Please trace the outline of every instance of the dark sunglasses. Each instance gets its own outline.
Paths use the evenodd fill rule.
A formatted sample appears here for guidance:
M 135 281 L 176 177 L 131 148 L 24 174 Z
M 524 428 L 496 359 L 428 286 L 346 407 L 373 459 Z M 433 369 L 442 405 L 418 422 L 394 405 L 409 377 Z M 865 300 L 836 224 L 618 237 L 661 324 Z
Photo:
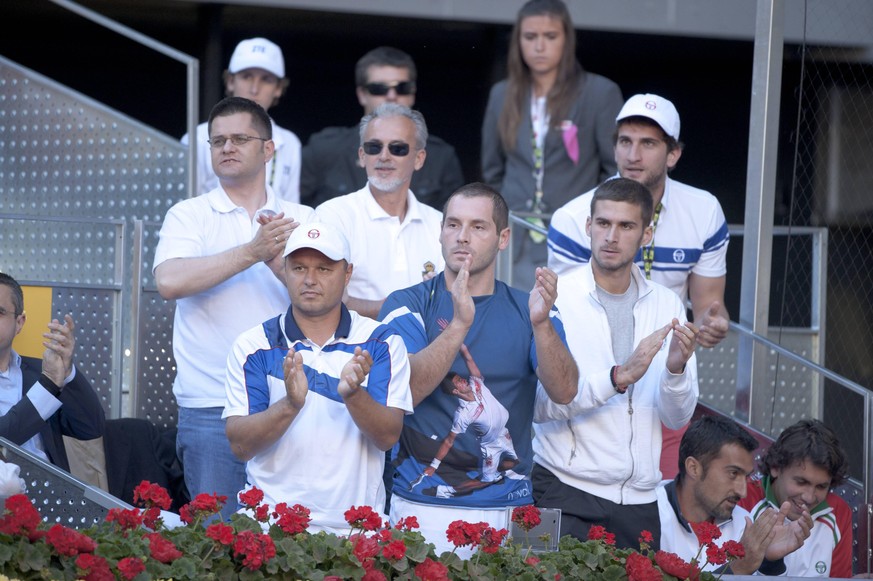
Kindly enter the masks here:
M 410 145 L 404 142 L 392 142 L 387 145 L 389 153 L 393 156 L 402 157 L 408 155 L 410 151 Z M 377 155 L 381 153 L 384 146 L 381 141 L 366 141 L 362 146 L 364 153 L 368 155 Z
M 415 82 L 411 81 L 405 81 L 392 84 L 380 83 L 368 83 L 364 85 L 365 90 L 370 94 L 374 96 L 384 96 L 388 94 L 390 89 L 394 89 L 397 95 L 411 95 L 416 91 Z

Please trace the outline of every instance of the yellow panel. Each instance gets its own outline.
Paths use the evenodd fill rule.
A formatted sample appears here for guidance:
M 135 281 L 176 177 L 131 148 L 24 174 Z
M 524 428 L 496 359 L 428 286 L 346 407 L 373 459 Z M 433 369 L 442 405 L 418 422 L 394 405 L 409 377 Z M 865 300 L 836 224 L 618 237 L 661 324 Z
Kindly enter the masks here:
M 52 317 L 52 304 L 53 288 L 47 287 L 23 286 L 26 322 L 21 332 L 13 342 L 13 348 L 19 355 L 41 358 L 45 349 L 43 345 L 43 333 L 47 332 L 47 326 Z

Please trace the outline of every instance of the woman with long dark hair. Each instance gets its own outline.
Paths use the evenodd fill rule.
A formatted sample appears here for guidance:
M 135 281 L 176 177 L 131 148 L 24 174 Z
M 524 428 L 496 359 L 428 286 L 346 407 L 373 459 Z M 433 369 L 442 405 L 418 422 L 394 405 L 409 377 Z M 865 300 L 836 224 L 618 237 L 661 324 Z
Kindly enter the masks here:
M 482 129 L 482 171 L 484 181 L 501 192 L 511 210 L 548 215 L 575 197 L 591 189 L 616 172 L 613 151 L 615 118 L 623 103 L 621 91 L 615 83 L 602 76 L 585 71 L 576 59 L 576 35 L 567 7 L 561 0 L 531 0 L 520 9 L 511 37 L 507 62 L 508 78 L 494 85 L 490 94 Z M 532 267 L 546 263 L 546 245 L 539 236 L 524 236 L 524 241 L 515 240 L 516 256 L 524 253 L 526 265 L 519 264 L 518 270 L 527 270 L 532 285 Z

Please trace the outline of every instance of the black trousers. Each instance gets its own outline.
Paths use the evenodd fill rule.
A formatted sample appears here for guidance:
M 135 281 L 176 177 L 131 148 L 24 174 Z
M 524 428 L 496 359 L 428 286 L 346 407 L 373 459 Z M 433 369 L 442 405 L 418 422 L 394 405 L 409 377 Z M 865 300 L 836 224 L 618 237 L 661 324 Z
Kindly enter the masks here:
M 588 530 L 595 525 L 603 526 L 609 532 L 614 534 L 617 548 L 640 549 L 639 539 L 643 530 L 649 531 L 653 537 L 653 542 L 648 545 L 654 550 L 659 550 L 660 524 L 657 502 L 637 505 L 621 505 L 564 484 L 551 471 L 535 463 L 532 472 L 533 495 L 536 506 L 544 508 L 557 508 L 562 510 L 560 532 L 561 537 L 570 535 L 581 540 L 587 540 Z

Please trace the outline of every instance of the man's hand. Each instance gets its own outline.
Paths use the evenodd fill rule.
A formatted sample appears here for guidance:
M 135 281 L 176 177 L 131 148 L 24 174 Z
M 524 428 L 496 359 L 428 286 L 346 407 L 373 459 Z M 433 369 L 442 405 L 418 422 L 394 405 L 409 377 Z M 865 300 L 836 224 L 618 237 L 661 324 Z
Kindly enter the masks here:
M 740 541 L 745 549 L 745 557 L 731 563 L 731 572 L 738 575 L 752 575 L 760 567 L 765 555 L 766 549 L 772 541 L 775 535 L 774 528 L 777 522 L 782 516 L 779 512 L 771 509 L 767 509 L 753 522 L 749 516 L 745 517 L 746 525 Z
M 475 314 L 475 304 L 469 292 L 468 286 L 469 274 L 469 268 L 472 262 L 472 257 L 468 256 L 461 267 L 452 285 L 451 292 L 453 307 L 453 322 L 457 321 L 464 328 L 469 329 L 472 325 Z
M 693 355 L 699 333 L 697 327 L 689 322 L 681 325 L 678 320 L 674 318 L 672 322 L 673 334 L 669 349 L 666 365 L 668 370 L 674 374 L 682 374 L 689 359 Z
M 284 384 L 285 382 L 287 401 L 294 409 L 298 411 L 303 407 L 308 390 L 308 382 L 303 367 L 303 356 L 292 348 L 288 352 L 283 362 Z
M 643 339 L 625 363 L 619 366 L 616 376 L 616 383 L 619 385 L 628 386 L 636 382 L 645 375 L 653 359 L 661 348 L 664 340 L 673 327 L 673 323 L 671 322 Z
M 71 374 L 73 365 L 72 357 L 75 345 L 74 331 L 75 327 L 74 322 L 70 314 L 64 316 L 65 323 L 61 324 L 57 319 L 53 319 L 48 325 L 49 332 L 43 334 L 44 340 L 43 345 L 45 349 L 43 356 L 42 372 L 57 386 L 63 387 L 65 378 Z
M 810 532 L 813 525 L 813 521 L 808 510 L 804 510 L 800 518 L 793 521 L 788 519 L 791 509 L 790 503 L 785 501 L 778 512 L 774 511 L 778 516 L 774 529 L 774 537 L 767 547 L 765 556 L 769 560 L 779 560 L 801 547 L 806 539 L 810 536 Z
M 366 349 L 362 351 L 360 347 L 356 347 L 353 356 L 342 369 L 338 385 L 338 392 L 341 397 L 346 398 L 358 392 L 361 388 L 361 384 L 369 373 L 374 360 Z
M 282 254 L 287 240 L 291 233 L 300 224 L 292 218 L 285 218 L 283 213 L 268 215 L 262 213 L 257 216 L 256 221 L 261 225 L 255 236 L 247 246 L 254 259 L 261 262 L 269 262 Z
M 530 319 L 533 326 L 543 323 L 549 320 L 550 309 L 554 306 L 557 296 L 558 275 L 547 267 L 537 267 L 535 273 L 535 283 L 533 288 L 530 293 L 529 303 Z
M 702 319 L 699 323 L 699 328 L 698 343 L 704 347 L 710 348 L 715 346 L 726 337 L 729 329 L 729 321 L 725 315 L 720 302 L 715 300 L 709 308 Z

